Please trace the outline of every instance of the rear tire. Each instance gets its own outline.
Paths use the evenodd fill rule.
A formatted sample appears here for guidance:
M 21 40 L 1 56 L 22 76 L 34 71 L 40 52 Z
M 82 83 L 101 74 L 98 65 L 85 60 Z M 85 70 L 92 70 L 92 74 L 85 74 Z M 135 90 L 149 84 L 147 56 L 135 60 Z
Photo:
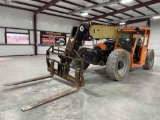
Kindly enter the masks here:
M 111 52 L 107 60 L 106 67 L 106 71 L 108 75 L 111 79 L 119 81 L 124 80 L 127 76 L 129 71 L 130 65 L 130 56 L 128 52 L 125 50 L 121 49 L 119 50 L 115 50 Z
M 145 65 L 144 64 L 143 69 L 150 70 L 152 69 L 154 62 L 154 50 L 152 49 L 148 49 L 146 58 Z

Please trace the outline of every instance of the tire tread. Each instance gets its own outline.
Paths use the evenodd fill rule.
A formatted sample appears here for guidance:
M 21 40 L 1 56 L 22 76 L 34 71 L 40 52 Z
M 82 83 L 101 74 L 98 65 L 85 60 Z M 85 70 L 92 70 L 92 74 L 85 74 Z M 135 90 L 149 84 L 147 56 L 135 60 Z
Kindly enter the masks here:
M 125 50 L 121 49 L 119 50 L 115 50 L 111 52 L 107 60 L 106 67 L 106 71 L 109 77 L 114 80 L 120 81 L 120 79 L 117 79 L 116 75 L 115 74 L 115 65 L 118 57 L 120 53 L 125 52 L 129 53 Z M 128 55 L 129 57 L 129 54 Z

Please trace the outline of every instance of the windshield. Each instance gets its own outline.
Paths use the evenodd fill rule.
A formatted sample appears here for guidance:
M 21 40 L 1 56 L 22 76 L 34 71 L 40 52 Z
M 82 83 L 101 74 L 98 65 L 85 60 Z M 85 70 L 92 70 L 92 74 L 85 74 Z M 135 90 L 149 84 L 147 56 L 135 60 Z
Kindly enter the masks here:
M 117 46 L 120 47 L 121 47 L 126 50 L 130 52 L 132 51 L 132 48 L 130 44 L 130 41 L 132 33 L 130 32 L 120 32 L 120 35 Z
M 125 42 L 123 41 L 128 42 L 130 41 L 130 33 L 128 32 L 121 32 L 120 34 L 119 43 L 121 43 L 122 41 Z
M 126 32 L 122 32 L 120 35 L 120 40 L 123 40 L 130 39 L 130 33 Z

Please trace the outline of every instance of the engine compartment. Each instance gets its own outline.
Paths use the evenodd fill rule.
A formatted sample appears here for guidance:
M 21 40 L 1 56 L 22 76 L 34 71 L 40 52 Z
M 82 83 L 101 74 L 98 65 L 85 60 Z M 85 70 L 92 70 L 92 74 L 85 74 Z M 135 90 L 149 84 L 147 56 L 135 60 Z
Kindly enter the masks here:
M 92 64 L 95 65 L 104 65 L 106 63 L 107 59 L 107 58 L 111 52 L 112 50 L 113 52 L 114 46 L 116 41 L 114 39 L 110 39 L 105 41 L 104 42 L 99 44 L 99 43 L 94 46 L 93 49 L 89 48 L 86 48 L 84 52 L 83 53 L 83 57 L 86 63 Z M 102 49 L 101 47 L 102 43 L 105 47 L 106 45 L 106 49 Z

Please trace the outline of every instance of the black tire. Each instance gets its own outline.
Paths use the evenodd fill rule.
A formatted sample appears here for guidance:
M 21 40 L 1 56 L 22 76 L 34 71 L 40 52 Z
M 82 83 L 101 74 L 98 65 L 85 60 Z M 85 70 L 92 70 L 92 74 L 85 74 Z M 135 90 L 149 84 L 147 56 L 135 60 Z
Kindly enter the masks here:
M 125 50 L 121 49 L 119 50 L 115 50 L 111 52 L 107 60 L 106 66 L 106 70 L 107 74 L 111 79 L 119 81 L 124 80 L 127 76 L 129 71 L 130 65 L 130 56 L 128 52 Z
M 78 51 L 79 55 L 83 57 L 83 52 L 87 49 L 85 48 L 80 48 Z M 77 67 L 80 68 L 80 62 L 76 61 L 73 61 L 72 65 Z M 85 62 L 84 60 L 84 70 L 86 70 L 89 66 L 90 64 Z
M 152 49 L 148 49 L 146 58 L 145 65 L 144 64 L 143 69 L 150 70 L 152 69 L 154 62 L 154 50 Z

